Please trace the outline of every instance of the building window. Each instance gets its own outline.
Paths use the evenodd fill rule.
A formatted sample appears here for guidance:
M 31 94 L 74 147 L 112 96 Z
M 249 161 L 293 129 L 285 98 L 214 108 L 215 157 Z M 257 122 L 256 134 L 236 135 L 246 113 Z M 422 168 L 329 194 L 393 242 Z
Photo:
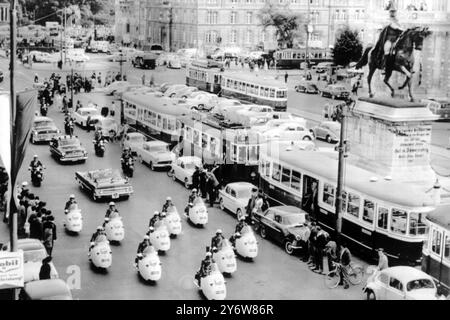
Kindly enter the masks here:
M 252 24 L 253 22 L 253 16 L 252 12 L 247 12 L 246 17 L 246 23 L 248 24 Z
M 234 43 L 233 44 L 237 43 L 237 32 L 236 30 L 232 30 L 230 36 L 230 43 Z
M 247 30 L 246 35 L 246 41 L 247 43 L 251 43 L 252 41 L 253 36 L 253 32 L 251 30 Z
M 212 14 L 212 22 L 210 23 L 214 24 L 217 24 L 218 22 L 218 12 L 216 11 L 215 10 Z
M 233 11 L 231 13 L 230 19 L 230 23 L 232 24 L 236 24 L 237 22 L 237 12 Z

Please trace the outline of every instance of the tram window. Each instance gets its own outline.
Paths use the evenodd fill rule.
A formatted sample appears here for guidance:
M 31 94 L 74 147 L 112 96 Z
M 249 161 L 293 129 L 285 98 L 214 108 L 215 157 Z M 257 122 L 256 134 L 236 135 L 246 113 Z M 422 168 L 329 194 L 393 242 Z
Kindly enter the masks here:
M 207 149 L 208 145 L 208 137 L 204 132 L 202 135 L 202 147 L 203 149 Z
M 168 122 L 167 118 L 163 118 L 162 121 L 163 119 L 162 123 L 163 121 L 163 130 L 167 130 L 168 126 L 168 125 L 167 121 Z
M 444 259 L 445 259 L 450 262 L 450 237 L 448 234 L 445 239 L 446 239 L 444 245 L 445 245 L 444 250 Z
M 352 215 L 356 217 L 359 217 L 360 201 L 360 196 L 350 193 L 348 195 L 348 205 L 347 212 Z
M 186 140 L 189 142 L 193 142 L 192 137 L 193 139 L 192 131 L 193 130 L 189 127 L 186 127 Z
M 254 91 L 255 96 L 256 95 L 260 95 L 259 88 L 260 90 L 260 87 L 256 85 L 255 84 Z
M 432 240 L 432 251 L 440 256 L 441 252 L 442 234 L 439 230 L 434 229 L 433 231 Z
M 169 119 L 168 122 L 168 130 L 170 131 L 174 131 L 175 129 L 175 120 L 171 119 Z
M 193 136 L 193 143 L 196 145 L 200 146 L 200 135 L 199 131 L 195 130 L 194 129 Z
M 301 181 L 301 174 L 298 172 L 293 170 L 292 172 L 291 185 L 291 189 L 292 187 L 295 191 L 296 190 L 300 191 Z
M 407 212 L 403 210 L 393 208 L 392 210 L 391 223 L 391 230 L 397 233 L 406 234 Z
M 242 163 L 246 162 L 247 156 L 246 152 L 247 150 L 246 146 L 240 146 L 239 149 L 238 161 Z
M 343 191 L 342 192 L 342 204 L 341 209 L 343 212 L 347 212 L 347 192 Z
M 270 169 L 271 163 L 268 161 L 266 161 L 266 164 L 264 174 L 266 177 L 270 177 Z
M 258 154 L 259 154 L 258 150 L 258 146 L 249 146 L 249 161 L 251 161 L 253 162 L 258 160 Z
M 160 128 L 162 127 L 162 119 L 161 115 L 158 114 L 157 117 L 157 127 Z
M 275 89 L 270 89 L 270 97 L 273 98 L 275 97 Z
M 276 181 L 280 181 L 281 171 L 281 166 L 278 164 L 274 163 L 273 166 L 272 179 Z
M 374 210 L 375 205 L 374 202 L 368 200 L 364 200 L 363 216 L 363 220 L 370 223 L 373 223 L 374 212 L 375 208 Z
M 265 97 L 269 97 L 269 90 L 270 89 L 266 88 L 264 90 L 265 93 L 264 94 Z
M 335 193 L 335 189 L 333 185 L 326 183 L 324 183 L 323 192 L 323 202 L 331 206 L 335 205 L 334 204 Z
M 282 178 L 281 180 L 282 184 L 283 184 L 289 187 L 290 186 L 290 182 L 291 170 L 287 168 L 283 168 L 282 171 Z
M 422 216 L 422 213 L 412 212 L 410 214 L 410 221 L 409 234 L 412 235 L 421 235 L 426 234 L 427 229 L 427 225 L 424 222 L 424 220 Z
M 217 140 L 215 137 L 211 137 L 210 140 L 210 150 L 212 154 L 219 155 L 218 149 Z
M 388 227 L 388 221 L 389 211 L 387 208 L 379 207 L 378 208 L 378 227 L 383 229 L 387 229 Z

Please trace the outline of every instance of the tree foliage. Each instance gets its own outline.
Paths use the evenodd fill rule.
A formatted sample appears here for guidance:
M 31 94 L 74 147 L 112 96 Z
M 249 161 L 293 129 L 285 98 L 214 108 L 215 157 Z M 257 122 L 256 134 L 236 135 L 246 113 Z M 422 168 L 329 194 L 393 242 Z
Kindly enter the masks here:
M 276 31 L 277 39 L 279 46 L 283 48 L 292 48 L 296 41 L 300 42 L 304 35 L 305 25 L 303 16 L 289 11 L 289 6 L 276 6 L 269 4 L 259 11 L 259 18 L 264 29 L 270 27 L 274 27 Z
M 362 54 L 363 46 L 358 36 L 358 32 L 352 30 L 348 27 L 346 27 L 340 31 L 335 43 L 333 50 L 333 60 L 336 65 L 349 66 L 350 62 L 357 61 L 361 58 Z

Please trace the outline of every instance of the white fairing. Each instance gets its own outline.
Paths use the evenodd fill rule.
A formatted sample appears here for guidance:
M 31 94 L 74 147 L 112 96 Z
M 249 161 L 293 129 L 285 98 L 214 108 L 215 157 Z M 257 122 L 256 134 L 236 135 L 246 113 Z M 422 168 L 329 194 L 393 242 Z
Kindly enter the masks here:
M 182 229 L 181 219 L 175 206 L 173 206 L 169 208 L 169 209 L 164 220 L 164 224 L 167 228 L 168 231 L 170 235 L 178 235 L 181 233 Z
M 83 224 L 83 220 L 81 212 L 81 210 L 77 208 L 78 209 L 73 209 L 68 212 L 65 216 L 64 225 L 67 230 L 71 232 L 75 232 L 77 233 L 81 232 Z
M 119 216 L 118 218 L 111 219 L 105 226 L 105 230 L 107 237 L 109 241 L 121 241 L 124 239 L 125 233 L 122 220 Z
M 234 273 L 237 269 L 237 263 L 233 248 L 229 242 L 225 238 L 224 243 L 219 251 L 213 254 L 213 258 L 216 262 L 220 271 L 220 272 L 229 274 Z
M 193 223 L 197 225 L 206 225 L 208 222 L 208 212 L 206 207 L 203 201 L 201 200 L 200 200 L 191 207 L 189 211 L 189 218 L 192 222 Z
M 169 232 L 166 226 L 161 224 L 160 225 L 156 227 L 156 230 L 150 233 L 150 242 L 154 248 L 158 251 L 168 251 L 170 248 L 171 243 L 170 240 Z
M 110 246 L 108 241 L 101 241 L 103 242 L 96 243 L 94 247 L 91 249 L 90 253 L 90 257 L 93 264 L 98 268 L 108 268 L 111 266 L 112 262 L 112 254 Z
M 210 274 L 205 277 L 201 278 L 200 283 L 200 288 L 205 296 L 209 300 L 224 300 L 226 297 L 226 289 L 225 280 L 222 274 L 219 270 L 217 265 L 213 263 L 213 270 Z
M 151 250 L 146 249 L 143 253 L 144 257 L 138 261 L 138 270 L 143 279 L 147 281 L 158 281 L 161 277 L 162 272 L 161 263 L 159 257 L 157 253 L 154 249 L 149 249 Z
M 258 254 L 258 247 L 256 238 L 253 231 L 252 231 L 250 227 L 244 227 L 241 232 L 241 237 L 237 238 L 235 244 L 237 253 L 242 257 L 247 258 L 255 258 Z M 249 229 L 247 230 L 243 230 L 247 228 Z
M 42 266 L 42 261 L 29 261 L 25 263 L 24 264 L 24 281 L 25 283 L 33 281 L 39 280 L 39 276 L 40 270 Z M 51 270 L 50 275 L 52 279 L 54 279 L 58 278 L 58 273 L 55 267 L 52 262 L 50 262 Z

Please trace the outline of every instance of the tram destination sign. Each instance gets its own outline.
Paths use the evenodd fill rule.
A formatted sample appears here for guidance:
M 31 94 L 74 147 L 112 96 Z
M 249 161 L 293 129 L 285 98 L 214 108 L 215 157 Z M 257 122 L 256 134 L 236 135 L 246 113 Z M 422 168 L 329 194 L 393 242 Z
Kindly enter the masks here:
M 20 250 L 19 252 L 0 251 L 0 289 L 4 289 L 22 287 L 24 286 L 24 278 L 23 251 Z

